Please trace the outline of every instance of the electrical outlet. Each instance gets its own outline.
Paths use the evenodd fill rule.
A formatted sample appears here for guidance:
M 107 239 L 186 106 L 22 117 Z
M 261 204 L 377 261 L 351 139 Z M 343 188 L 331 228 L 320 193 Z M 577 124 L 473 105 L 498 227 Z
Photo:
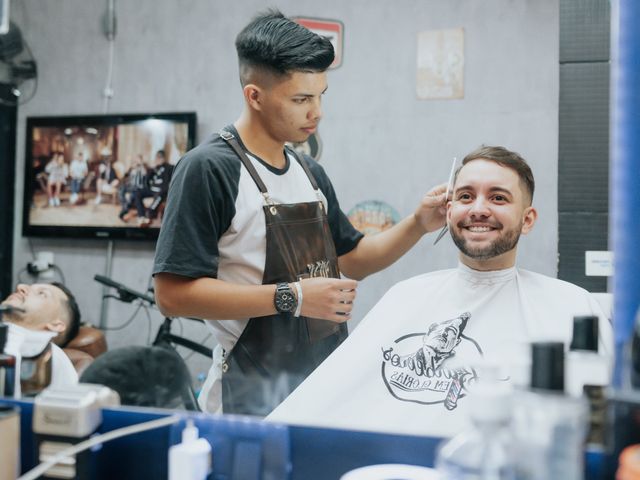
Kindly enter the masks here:
M 29 274 L 39 276 L 40 278 L 47 279 L 53 278 L 54 272 L 52 268 L 54 265 L 54 256 L 53 252 L 39 252 L 36 257 L 35 261 L 27 263 L 27 270 Z

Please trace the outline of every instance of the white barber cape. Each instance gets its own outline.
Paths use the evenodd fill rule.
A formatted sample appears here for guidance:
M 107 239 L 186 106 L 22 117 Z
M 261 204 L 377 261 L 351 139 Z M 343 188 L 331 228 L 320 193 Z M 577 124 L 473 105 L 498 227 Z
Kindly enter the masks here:
M 287 423 L 436 436 L 453 436 L 466 426 L 469 403 L 468 389 L 478 377 L 476 367 L 481 359 L 500 364 L 504 380 L 525 385 L 530 363 L 530 341 L 564 341 L 568 348 L 572 335 L 573 315 L 598 315 L 600 319 L 600 352 L 611 359 L 613 350 L 612 328 L 597 302 L 586 290 L 566 282 L 516 268 L 489 272 L 475 271 L 461 264 L 457 268 L 425 274 L 402 282 L 390 289 L 339 348 L 318 367 L 267 419 Z
M 6 347 L 4 352 L 16 356 L 16 372 L 20 372 L 22 357 L 32 357 L 40 354 L 57 334 L 56 332 L 30 330 L 12 323 L 7 323 L 9 327 Z M 61 348 L 51 342 L 51 386 L 58 386 L 73 385 L 78 383 L 78 375 L 71 361 Z M 21 395 L 20 380 L 20 375 L 17 373 L 16 378 L 15 392 L 14 396 L 19 399 Z

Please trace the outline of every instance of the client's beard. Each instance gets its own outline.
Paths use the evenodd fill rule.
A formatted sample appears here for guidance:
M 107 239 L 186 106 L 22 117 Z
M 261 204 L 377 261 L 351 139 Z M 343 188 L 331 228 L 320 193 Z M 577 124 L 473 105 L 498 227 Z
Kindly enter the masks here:
M 2 321 L 14 323 L 20 323 L 22 320 L 22 314 L 24 313 L 24 309 L 12 305 L 7 303 L 2 303 L 0 306 L 0 314 Z
M 513 249 L 518 243 L 523 223 L 522 220 L 517 227 L 511 230 L 507 231 L 499 238 L 487 246 L 474 248 L 469 247 L 459 231 L 454 228 L 450 228 L 451 236 L 455 244 L 462 253 L 468 257 L 477 260 L 487 260 L 496 257 Z

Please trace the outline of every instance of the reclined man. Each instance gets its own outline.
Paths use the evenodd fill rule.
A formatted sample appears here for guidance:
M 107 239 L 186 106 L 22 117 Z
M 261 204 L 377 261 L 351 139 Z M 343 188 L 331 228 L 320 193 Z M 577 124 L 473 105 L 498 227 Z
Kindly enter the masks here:
M 49 385 L 64 385 L 78 383 L 78 376 L 72 363 L 61 348 L 77 335 L 80 325 L 80 312 L 74 296 L 65 286 L 59 283 L 29 285 L 19 284 L 14 292 L 5 299 L 0 305 L 3 311 L 2 320 L 9 325 L 9 333 L 5 352 L 20 358 L 21 383 L 23 395 L 35 394 Z
M 531 341 L 562 341 L 568 346 L 572 337 L 573 315 L 597 315 L 599 319 L 599 352 L 610 360 L 613 356 L 612 327 L 596 300 L 585 290 L 570 283 L 515 267 L 519 237 L 532 231 L 538 215 L 533 205 L 534 179 L 530 168 L 521 156 L 502 147 L 482 147 L 466 156 L 454 179 L 453 195 L 447 206 L 447 222 L 452 239 L 459 250 L 458 268 L 427 273 L 399 283 L 389 290 L 342 345 L 267 418 L 274 421 L 449 437 L 464 428 L 469 401 L 468 388 L 479 378 L 476 367 L 481 359 L 500 366 L 505 380 L 517 384 L 526 384 Z

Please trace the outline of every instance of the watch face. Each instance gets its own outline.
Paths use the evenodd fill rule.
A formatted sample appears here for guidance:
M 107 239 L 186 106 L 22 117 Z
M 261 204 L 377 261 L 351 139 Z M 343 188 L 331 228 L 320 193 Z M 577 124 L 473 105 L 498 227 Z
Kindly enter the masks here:
M 287 286 L 285 287 L 278 287 L 275 298 L 275 306 L 279 312 L 290 312 L 294 310 L 296 306 L 296 300 L 294 295 L 290 288 Z

